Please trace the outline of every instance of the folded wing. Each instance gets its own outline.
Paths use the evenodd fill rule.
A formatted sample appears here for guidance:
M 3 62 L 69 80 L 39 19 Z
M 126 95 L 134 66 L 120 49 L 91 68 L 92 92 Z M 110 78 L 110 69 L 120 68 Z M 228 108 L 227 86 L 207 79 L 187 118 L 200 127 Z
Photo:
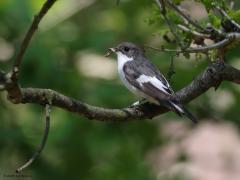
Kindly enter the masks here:
M 168 99 L 173 95 L 173 91 L 170 86 L 169 84 L 162 74 L 149 62 L 147 62 L 139 64 L 133 64 L 131 62 L 127 63 L 126 63 L 123 69 L 125 76 L 126 80 L 132 85 L 142 92 L 155 99 L 160 100 L 164 100 Z

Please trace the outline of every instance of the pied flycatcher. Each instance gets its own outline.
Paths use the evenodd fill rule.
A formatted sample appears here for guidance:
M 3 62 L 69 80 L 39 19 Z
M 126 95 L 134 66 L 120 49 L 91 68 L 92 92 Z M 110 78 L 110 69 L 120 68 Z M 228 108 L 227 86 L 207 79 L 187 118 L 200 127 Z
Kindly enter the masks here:
M 106 56 L 108 56 L 113 52 L 117 54 L 118 66 L 118 72 L 121 79 L 124 84 L 130 91 L 139 96 L 145 99 L 149 102 L 159 105 L 162 105 L 175 112 L 179 115 L 184 115 L 190 119 L 194 122 L 197 122 L 196 118 L 178 101 L 173 91 L 165 77 L 161 74 L 159 70 L 146 58 L 142 49 L 138 47 L 134 44 L 129 42 L 122 42 L 118 46 L 114 48 L 110 48 Z

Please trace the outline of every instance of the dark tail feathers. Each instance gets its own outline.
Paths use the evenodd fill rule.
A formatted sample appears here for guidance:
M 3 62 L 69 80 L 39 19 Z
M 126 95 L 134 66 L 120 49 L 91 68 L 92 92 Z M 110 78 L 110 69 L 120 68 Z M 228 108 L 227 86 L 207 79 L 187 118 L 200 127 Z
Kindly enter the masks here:
M 172 110 L 174 110 L 177 114 L 181 116 L 182 115 L 186 116 L 187 117 L 195 123 L 196 123 L 198 122 L 195 116 L 189 111 L 181 104 L 177 102 L 175 102 L 169 101 L 169 105 L 170 105 Z

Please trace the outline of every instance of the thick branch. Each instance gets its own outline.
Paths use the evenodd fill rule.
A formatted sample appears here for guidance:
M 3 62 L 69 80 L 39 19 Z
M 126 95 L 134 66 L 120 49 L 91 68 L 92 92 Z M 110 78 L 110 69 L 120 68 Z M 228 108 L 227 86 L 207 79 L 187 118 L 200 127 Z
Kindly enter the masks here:
M 195 78 L 189 85 L 177 92 L 177 96 L 180 97 L 181 101 L 185 103 L 187 103 L 204 93 L 210 88 L 213 87 L 218 87 L 221 82 L 224 81 L 229 81 L 237 84 L 240 79 L 240 70 L 237 69 L 231 66 L 226 64 L 222 61 L 218 61 L 207 67 L 203 73 Z
M 56 106 L 60 108 L 64 109 L 68 111 L 77 113 L 89 119 L 93 119 L 103 121 L 110 121 L 114 122 L 119 121 L 124 122 L 132 120 L 139 120 L 143 119 L 150 118 L 163 113 L 167 111 L 167 109 L 163 107 L 147 104 L 139 106 L 133 108 L 117 109 L 108 109 L 100 107 L 95 107 L 72 98 L 70 98 L 55 91 L 47 89 L 22 88 L 22 99 L 20 103 L 31 103 L 44 105 L 50 101 L 52 102 L 52 106 Z M 211 87 L 216 87 L 224 80 L 235 82 L 240 82 L 240 71 L 228 65 L 221 61 L 217 61 L 211 65 L 206 68 L 203 73 L 196 77 L 190 84 L 176 93 L 176 95 L 182 103 L 187 103 L 204 93 Z

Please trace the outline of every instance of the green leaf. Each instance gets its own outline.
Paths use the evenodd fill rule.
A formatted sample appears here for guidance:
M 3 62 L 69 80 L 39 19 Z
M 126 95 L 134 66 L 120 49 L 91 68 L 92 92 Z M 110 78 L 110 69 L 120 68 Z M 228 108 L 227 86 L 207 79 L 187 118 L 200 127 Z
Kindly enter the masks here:
M 221 24 L 221 19 L 215 15 L 211 13 L 210 12 L 208 16 L 211 23 L 214 27 L 219 28 L 220 28 Z
M 229 16 L 235 21 L 238 23 L 240 23 L 240 10 L 236 10 L 238 11 L 232 11 L 228 12 Z

